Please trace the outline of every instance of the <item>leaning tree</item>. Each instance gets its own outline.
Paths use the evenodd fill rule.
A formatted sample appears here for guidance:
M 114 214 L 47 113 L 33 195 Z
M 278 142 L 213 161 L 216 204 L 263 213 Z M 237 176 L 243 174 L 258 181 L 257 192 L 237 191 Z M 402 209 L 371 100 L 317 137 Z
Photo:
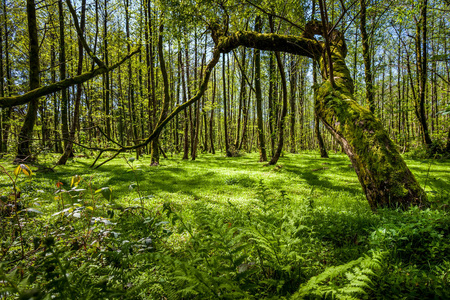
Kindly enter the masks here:
M 345 62 L 347 48 L 343 34 L 337 30 L 324 25 L 322 22 L 312 21 L 305 26 L 303 36 L 294 36 L 275 34 L 260 34 L 255 32 L 243 31 L 227 34 L 218 26 L 213 26 L 212 35 L 219 52 L 226 53 L 240 46 L 248 47 L 270 51 L 282 51 L 311 58 L 319 63 L 324 80 L 320 86 L 316 87 L 315 106 L 318 115 L 329 132 L 336 138 L 351 161 L 371 208 L 375 210 L 379 207 L 400 207 L 404 208 L 414 205 L 427 205 L 427 196 L 415 178 L 406 165 L 396 146 L 389 137 L 381 123 L 370 110 L 358 104 L 353 95 L 354 87 L 352 78 Z M 324 35 L 325 42 L 315 40 L 314 35 Z
M 410 171 L 380 122 L 370 110 L 359 105 L 353 95 L 354 87 L 352 78 L 345 62 L 347 50 L 343 34 L 325 23 L 313 21 L 305 25 L 303 36 L 284 35 L 271 33 L 267 34 L 248 31 L 238 31 L 230 34 L 222 25 L 210 24 L 211 35 L 215 43 L 212 59 L 206 67 L 201 85 L 196 95 L 186 102 L 178 106 L 166 117 L 160 121 L 146 140 L 139 144 L 131 146 L 124 146 L 117 143 L 118 147 L 112 148 L 90 148 L 101 152 L 93 164 L 95 165 L 102 152 L 110 151 L 117 152 L 99 166 L 112 159 L 122 152 L 139 148 L 145 146 L 158 137 L 165 126 L 179 113 L 203 97 L 209 78 L 222 53 L 227 53 L 240 46 L 269 51 L 280 51 L 311 58 L 318 62 L 324 79 L 320 86 L 315 86 L 315 106 L 317 114 L 331 134 L 336 138 L 351 161 L 372 210 L 382 207 L 395 207 L 406 208 L 412 205 L 427 206 L 426 194 Z M 91 71 L 57 83 L 41 87 L 19 96 L 0 98 L 0 108 L 27 103 L 37 97 L 49 94 L 68 86 L 82 82 L 113 69 L 134 53 L 132 53 L 116 65 L 108 67 L 96 58 L 92 57 L 98 63 L 99 67 Z M 314 38 L 315 35 L 322 35 L 325 41 L 319 41 Z M 84 48 L 89 49 L 82 38 Z

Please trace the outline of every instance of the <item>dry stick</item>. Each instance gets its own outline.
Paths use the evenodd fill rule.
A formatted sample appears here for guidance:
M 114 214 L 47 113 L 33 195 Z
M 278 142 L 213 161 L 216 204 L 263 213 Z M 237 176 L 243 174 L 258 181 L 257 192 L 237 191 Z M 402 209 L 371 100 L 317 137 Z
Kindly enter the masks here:
M 132 146 L 123 146 L 120 148 L 112 148 L 98 149 L 102 152 L 100 154 L 107 151 L 116 152 L 114 156 L 108 159 L 100 164 L 96 166 L 95 165 L 99 157 L 99 155 L 91 166 L 92 167 L 99 168 L 99 167 L 115 158 L 119 153 L 124 152 L 129 150 L 133 150 L 147 145 L 155 138 L 159 135 L 167 123 L 173 119 L 176 115 L 200 99 L 203 95 L 206 90 L 209 79 L 212 71 L 214 67 L 217 63 L 220 57 L 220 53 L 219 49 L 215 48 L 213 53 L 213 57 L 206 67 L 205 75 L 200 88 L 196 95 L 186 102 L 181 105 L 178 105 L 154 130 L 150 136 L 143 142 L 139 144 Z

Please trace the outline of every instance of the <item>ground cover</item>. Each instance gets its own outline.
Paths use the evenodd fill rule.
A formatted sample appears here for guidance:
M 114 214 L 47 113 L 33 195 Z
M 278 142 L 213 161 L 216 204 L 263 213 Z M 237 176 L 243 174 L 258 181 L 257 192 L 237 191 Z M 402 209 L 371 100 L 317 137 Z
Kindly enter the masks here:
M 134 161 L 129 154 L 95 170 L 88 168 L 93 159 L 76 157 L 66 165 L 55 168 L 55 172 L 39 171 L 32 166 L 35 176 L 18 175 L 16 183 L 21 195 L 11 196 L 13 183 L 3 172 L 0 183 L 4 203 L 15 204 L 2 207 L 2 296 L 13 298 L 19 295 L 24 299 L 67 298 L 79 299 L 100 298 L 148 299 L 165 297 L 169 299 L 242 298 L 300 298 L 353 297 L 357 299 L 404 298 L 428 295 L 439 298 L 447 297 L 449 288 L 450 220 L 448 213 L 450 182 L 450 161 L 406 159 L 407 164 L 429 196 L 433 208 L 426 210 L 413 209 L 409 211 L 381 210 L 376 214 L 372 213 L 346 155 L 336 154 L 322 160 L 316 152 L 283 155 L 277 166 L 267 167 L 257 161 L 256 153 L 228 159 L 220 155 L 202 155 L 195 161 L 182 161 L 179 156 L 171 156 L 158 167 L 151 167 L 148 156 Z M 14 167 L 6 159 L 0 163 L 14 178 Z M 49 156 L 40 162 L 44 165 L 54 158 Z

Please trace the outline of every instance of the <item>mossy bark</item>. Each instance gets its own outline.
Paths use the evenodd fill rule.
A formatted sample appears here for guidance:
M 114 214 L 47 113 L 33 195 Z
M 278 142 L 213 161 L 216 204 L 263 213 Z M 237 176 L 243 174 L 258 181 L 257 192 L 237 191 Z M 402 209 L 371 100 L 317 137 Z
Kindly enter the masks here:
M 370 206 L 374 211 L 380 207 L 395 207 L 406 208 L 412 205 L 427 206 L 427 201 L 426 195 L 406 165 L 397 148 L 390 138 L 380 122 L 370 110 L 359 105 L 353 97 L 353 81 L 345 62 L 345 58 L 347 50 L 343 36 L 338 31 L 334 30 L 329 34 L 334 86 L 329 78 L 316 88 L 315 105 L 317 114 L 325 126 L 340 143 L 351 161 Z M 227 52 L 241 45 L 263 50 L 276 51 L 283 51 L 312 58 L 318 61 L 323 75 L 330 74 L 324 59 L 329 59 L 324 50 L 324 44 L 313 39 L 315 34 L 321 34 L 323 30 L 321 23 L 316 21 L 308 23 L 303 37 L 289 36 L 274 34 L 262 34 L 251 32 L 239 32 L 226 36 L 220 36 L 213 32 L 213 37 L 220 52 Z

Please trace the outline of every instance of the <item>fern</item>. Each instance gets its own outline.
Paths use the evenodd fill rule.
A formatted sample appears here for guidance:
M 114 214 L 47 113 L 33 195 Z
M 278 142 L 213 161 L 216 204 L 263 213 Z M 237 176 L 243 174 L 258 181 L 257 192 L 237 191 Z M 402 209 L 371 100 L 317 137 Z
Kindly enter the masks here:
M 327 268 L 324 272 L 312 278 L 305 284 L 293 295 L 292 299 L 318 298 L 323 299 L 362 299 L 374 285 L 372 279 L 377 277 L 380 270 L 384 268 L 385 263 L 386 253 L 382 252 L 377 252 L 370 256 L 366 256 L 339 266 Z

